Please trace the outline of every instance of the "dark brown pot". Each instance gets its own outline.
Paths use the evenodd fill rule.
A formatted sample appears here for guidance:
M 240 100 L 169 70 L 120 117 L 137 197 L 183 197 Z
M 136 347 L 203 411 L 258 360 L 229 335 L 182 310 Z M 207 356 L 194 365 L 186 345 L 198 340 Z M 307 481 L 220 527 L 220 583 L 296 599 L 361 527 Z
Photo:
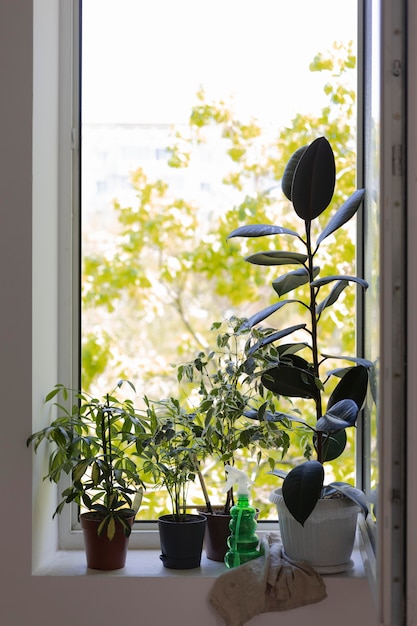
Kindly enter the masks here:
M 100 536 L 96 532 L 102 520 L 98 518 L 96 513 L 82 513 L 80 517 L 81 526 L 83 530 L 85 548 L 88 568 L 103 570 L 114 570 L 123 568 L 125 566 L 129 537 L 126 537 L 122 524 L 116 520 L 116 527 L 115 534 L 112 540 L 108 539 L 105 528 Z M 133 512 L 126 520 L 128 524 L 133 525 L 134 517 Z
M 227 540 L 230 535 L 229 525 L 231 518 L 230 514 L 226 514 L 222 513 L 224 507 L 213 507 L 213 513 L 210 513 L 205 510 L 200 511 L 207 519 L 204 546 L 207 558 L 214 561 L 223 562 L 226 553 L 228 549 Z
M 172 515 L 163 515 L 158 520 L 159 531 L 161 550 L 161 557 L 164 567 L 175 569 L 192 569 L 200 566 L 206 523 L 206 517 L 202 515 L 187 514 L 184 521 L 175 521 Z
M 223 513 L 224 507 L 220 506 L 212 506 L 213 513 L 209 513 L 205 507 L 198 507 L 198 511 L 202 514 L 206 516 L 207 520 L 204 545 L 207 558 L 214 561 L 223 562 L 226 553 L 228 549 L 227 541 L 230 535 L 230 530 L 229 525 L 232 515 Z M 256 520 L 259 514 L 259 509 L 256 509 Z

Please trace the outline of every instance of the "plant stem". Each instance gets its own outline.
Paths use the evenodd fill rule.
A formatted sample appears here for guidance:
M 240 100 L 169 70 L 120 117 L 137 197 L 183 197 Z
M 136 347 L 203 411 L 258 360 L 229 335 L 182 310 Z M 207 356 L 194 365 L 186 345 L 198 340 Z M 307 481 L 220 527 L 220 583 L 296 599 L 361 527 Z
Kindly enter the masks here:
M 106 490 L 109 499 L 113 491 L 113 477 L 112 454 L 111 429 L 111 412 L 109 406 L 109 396 L 107 393 L 106 401 L 106 405 L 103 410 L 102 417 L 102 434 L 103 448 L 106 462 L 109 468 L 109 475 L 107 479 L 107 486 Z M 108 435 L 106 438 L 106 414 L 107 416 L 107 427 Z
M 314 253 L 311 244 L 311 221 L 306 221 L 305 223 L 308 263 L 310 298 L 311 331 L 312 343 L 312 351 L 314 375 L 319 380 L 319 361 L 318 354 L 317 325 L 316 302 L 316 288 L 310 284 L 314 279 Z M 317 460 L 322 463 L 323 461 L 323 440 L 321 432 L 317 432 L 316 446 Z M 316 421 L 322 416 L 321 391 L 318 387 L 318 394 L 315 399 L 316 411 Z

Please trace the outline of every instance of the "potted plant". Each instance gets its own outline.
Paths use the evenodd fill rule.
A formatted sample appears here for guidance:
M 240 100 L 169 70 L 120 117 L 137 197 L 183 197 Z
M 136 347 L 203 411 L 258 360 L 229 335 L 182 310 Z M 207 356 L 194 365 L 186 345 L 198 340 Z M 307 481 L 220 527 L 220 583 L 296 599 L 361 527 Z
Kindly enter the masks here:
M 367 515 L 365 495 L 353 486 L 338 482 L 324 487 L 324 463 L 340 457 L 346 446 L 346 429 L 354 426 L 367 394 L 369 362 L 352 356 L 332 355 L 320 342 L 321 323 L 329 308 L 337 301 L 344 289 L 353 283 L 366 290 L 368 284 L 359 277 L 343 275 L 322 275 L 318 261 L 323 242 L 356 214 L 364 195 L 364 190 L 356 190 L 338 210 L 334 212 L 321 231 L 318 219 L 332 201 L 335 184 L 335 161 L 332 149 L 326 137 L 322 137 L 297 150 L 286 165 L 282 180 L 282 189 L 301 221 L 300 232 L 276 225 L 257 224 L 240 227 L 230 234 L 228 238 L 274 236 L 292 238 L 300 245 L 292 250 L 269 250 L 249 256 L 246 260 L 251 263 L 267 266 L 293 265 L 297 268 L 276 278 L 272 285 L 280 300 L 249 318 L 247 325 L 251 328 L 284 308 L 296 307 L 299 316 L 306 315 L 299 324 L 281 329 L 262 340 L 262 344 L 273 344 L 277 352 L 261 374 L 262 384 L 278 396 L 296 397 L 310 401 L 315 408 L 310 419 L 287 413 L 268 413 L 267 418 L 271 420 L 289 420 L 309 430 L 312 436 L 305 455 L 310 456 L 309 448 L 315 451 L 316 459 L 309 459 L 291 470 L 287 475 L 276 469 L 273 473 L 284 478 L 282 489 L 271 494 L 271 500 L 277 503 L 282 537 L 285 550 L 290 558 L 308 560 L 325 571 L 339 571 L 348 567 L 354 539 L 357 513 L 360 506 Z M 325 563 L 323 559 L 326 545 L 330 544 L 331 535 L 350 514 L 350 535 L 347 549 L 337 553 L 332 563 Z M 340 506 L 344 507 L 341 513 L 336 513 L 336 522 L 331 522 L 327 513 L 316 521 L 315 517 L 322 508 L 334 508 Z M 325 371 L 325 365 L 336 358 L 345 360 L 345 366 Z M 302 338 L 288 344 L 288 335 L 305 334 Z M 293 540 L 293 531 L 300 531 L 301 537 Z M 297 294 L 289 299 L 282 297 L 293 291 Z M 250 418 L 258 417 L 256 411 L 251 411 Z M 327 391 L 333 381 L 338 381 L 331 390 Z M 325 534 L 320 538 L 316 533 L 320 530 Z M 341 545 L 342 539 L 337 537 L 336 544 Z M 288 509 L 289 519 L 283 517 Z
M 259 464 L 263 451 L 282 449 L 283 455 L 289 444 L 289 438 L 283 425 L 277 422 L 262 420 L 259 425 L 245 417 L 245 411 L 271 405 L 273 401 L 272 394 L 264 393 L 260 387 L 257 372 L 258 362 L 252 353 L 252 347 L 268 334 L 269 330 L 249 329 L 241 318 L 233 317 L 227 320 L 213 323 L 211 330 L 216 333 L 215 346 L 199 353 L 195 359 L 177 367 L 178 382 L 185 384 L 185 393 L 194 400 L 193 411 L 199 418 L 202 429 L 196 455 L 201 463 L 209 459 L 209 473 L 221 488 L 226 484 L 226 474 L 224 468 L 227 464 L 233 465 L 237 460 L 240 467 L 252 457 Z M 230 510 L 235 503 L 233 487 L 228 490 L 222 503 L 211 504 L 203 473 L 198 471 L 205 498 L 206 505 L 200 509 L 207 518 L 205 549 L 208 559 L 222 561 L 227 551 L 227 540 L 229 536 Z M 259 347 L 258 359 L 267 348 Z
M 46 402 L 52 402 L 58 414 L 50 425 L 31 435 L 27 441 L 27 445 L 33 444 L 35 453 L 44 439 L 51 445 L 48 472 L 45 478 L 55 483 L 59 482 L 63 473 L 70 476 L 71 484 L 62 491 L 61 499 L 53 515 L 60 514 L 66 504 L 75 503 L 86 510 L 80 514 L 80 521 L 83 531 L 88 568 L 110 570 L 124 568 L 129 537 L 135 516 L 140 506 L 144 484 L 128 451 L 133 442 L 138 446 L 146 431 L 146 424 L 137 414 L 130 399 L 121 400 L 114 394 L 125 382 L 134 390 L 132 382 L 121 380 L 113 391 L 98 399 L 85 393 L 75 392 L 59 383 L 46 397 Z
M 197 452 L 200 442 L 201 428 L 195 420 L 194 415 L 185 410 L 177 399 L 172 397 L 154 402 L 145 397 L 146 411 L 150 427 L 150 435 L 143 443 L 143 448 L 139 451 L 142 458 L 144 473 L 150 476 L 155 485 L 166 489 L 171 503 L 171 513 L 162 515 L 158 519 L 158 524 L 161 548 L 161 559 L 165 567 L 175 569 L 192 569 L 200 566 L 206 522 L 205 516 L 188 512 L 187 500 L 190 483 L 196 480 L 198 469 Z

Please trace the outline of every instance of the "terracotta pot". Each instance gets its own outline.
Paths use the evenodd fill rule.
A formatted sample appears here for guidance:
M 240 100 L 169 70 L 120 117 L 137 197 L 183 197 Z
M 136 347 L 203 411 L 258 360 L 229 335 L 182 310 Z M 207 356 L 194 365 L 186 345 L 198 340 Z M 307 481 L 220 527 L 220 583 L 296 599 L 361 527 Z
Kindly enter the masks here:
M 192 569 L 200 566 L 203 543 L 206 525 L 206 517 L 203 515 L 185 514 L 185 521 L 176 521 L 172 515 L 163 515 L 158 520 L 161 551 L 160 557 L 163 563 L 164 567 L 175 569 Z
M 351 556 L 354 544 L 359 507 L 349 499 L 344 497 L 320 499 L 313 511 L 303 526 L 292 517 L 285 504 L 281 489 L 275 489 L 270 496 L 270 501 L 276 504 L 283 547 L 287 556 L 294 561 L 307 561 L 320 573 L 338 573 L 349 569 L 352 565 Z
M 81 514 L 80 518 L 81 526 L 83 530 L 85 548 L 88 568 L 103 570 L 114 570 L 123 568 L 125 565 L 129 539 L 125 534 L 122 524 L 116 520 L 116 527 L 115 534 L 112 540 L 108 539 L 105 528 L 100 536 L 96 532 L 102 520 L 98 518 L 96 514 L 91 512 Z M 132 526 L 134 521 L 134 515 L 132 511 L 129 517 L 126 517 L 126 522 Z

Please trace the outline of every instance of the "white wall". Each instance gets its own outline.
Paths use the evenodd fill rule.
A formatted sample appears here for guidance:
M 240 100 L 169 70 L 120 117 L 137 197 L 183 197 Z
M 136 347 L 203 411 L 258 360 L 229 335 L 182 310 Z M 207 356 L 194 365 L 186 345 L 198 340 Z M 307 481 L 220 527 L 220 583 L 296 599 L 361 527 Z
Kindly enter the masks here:
M 1 0 L 0 5 L 0 123 L 2 128 L 0 146 L 0 275 L 1 295 L 0 314 L 1 454 L 2 480 L 0 492 L 0 583 L 1 587 L 0 620 L 2 626 L 57 626 L 68 626 L 76 621 L 83 626 L 87 623 L 108 625 L 119 623 L 126 618 L 145 626 L 162 624 L 164 619 L 173 626 L 197 623 L 202 625 L 221 624 L 207 605 L 206 598 L 212 579 L 174 577 L 158 579 L 86 576 L 32 576 L 32 536 L 31 532 L 32 456 L 25 446 L 25 440 L 32 430 L 32 414 L 39 415 L 42 394 L 56 381 L 51 379 L 56 371 L 55 333 L 57 325 L 55 300 L 56 250 L 46 230 L 55 228 L 56 178 L 56 92 L 52 80 L 43 81 L 42 94 L 37 93 L 33 135 L 37 151 L 32 162 L 32 3 L 28 0 Z M 354 623 L 376 625 L 375 613 L 366 579 L 351 579 L 344 585 L 334 576 L 326 580 L 329 597 L 321 603 L 278 615 L 270 614 L 252 620 L 253 626 L 267 626 L 278 623 L 284 626 L 297 626 L 305 622 L 312 626 L 349 626 Z M 35 485 L 33 552 L 35 562 L 55 546 L 56 530 L 50 519 L 51 503 L 42 500 Z M 50 34 L 56 22 L 57 0 L 34 0 Z M 43 223 L 36 225 L 34 250 L 37 254 L 32 266 L 32 176 L 34 176 L 34 206 Z M 44 70 L 56 76 L 53 52 Z M 36 88 L 42 84 L 38 66 L 35 71 Z M 36 278 L 32 312 L 32 269 Z M 43 191 L 46 202 L 38 203 Z M 43 471 L 35 467 L 36 477 Z M 44 281 L 38 280 L 45 271 Z

